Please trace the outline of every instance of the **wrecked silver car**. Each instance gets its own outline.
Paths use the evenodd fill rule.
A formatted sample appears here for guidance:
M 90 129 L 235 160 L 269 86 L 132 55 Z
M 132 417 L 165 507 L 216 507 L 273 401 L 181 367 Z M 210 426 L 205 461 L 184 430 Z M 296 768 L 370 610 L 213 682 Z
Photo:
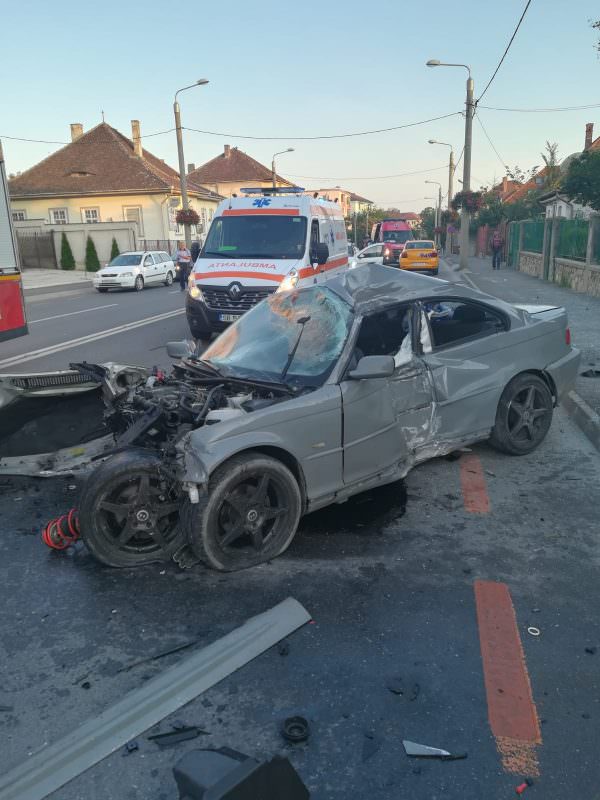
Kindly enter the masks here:
M 83 468 L 89 470 L 79 506 L 81 536 L 92 553 L 105 564 L 121 567 L 173 558 L 184 566 L 197 558 L 220 570 L 237 570 L 280 555 L 291 543 L 302 515 L 375 486 L 398 480 L 418 463 L 482 440 L 513 456 L 529 453 L 542 442 L 551 424 L 554 406 L 574 382 L 580 355 L 571 345 L 565 309 L 550 307 L 516 307 L 466 287 L 369 263 L 343 275 L 310 287 L 271 295 L 218 337 L 201 356 L 171 345 L 170 354 L 182 356 L 170 373 L 113 365 L 74 364 L 63 374 L 0 377 L 0 473 L 51 475 Z

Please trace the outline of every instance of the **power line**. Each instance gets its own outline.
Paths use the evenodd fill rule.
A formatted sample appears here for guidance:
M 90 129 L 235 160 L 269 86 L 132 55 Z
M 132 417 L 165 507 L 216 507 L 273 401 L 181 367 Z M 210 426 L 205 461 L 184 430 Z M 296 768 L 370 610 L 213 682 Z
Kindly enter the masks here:
M 308 136 L 281 135 L 277 136 L 264 136 L 246 135 L 223 132 L 219 132 L 203 130 L 185 127 L 184 129 L 190 131 L 212 136 L 227 137 L 234 139 L 245 139 L 269 141 L 274 140 L 286 140 L 290 141 L 309 140 L 337 139 L 363 136 L 387 132 L 413 127 L 449 118 L 455 116 L 461 116 L 463 112 L 459 111 L 419 121 L 380 129 L 339 134 Z
M 289 177 L 309 179 L 312 180 L 334 181 L 353 180 L 376 180 L 396 178 L 438 171 L 447 168 L 447 164 L 433 168 L 429 168 L 421 170 L 390 175 L 374 176 L 349 176 L 341 177 L 313 176 L 299 175 L 290 173 L 286 173 Z
M 548 108 L 515 108 L 493 107 L 481 105 L 477 107 L 485 109 L 506 112 L 533 113 L 541 113 L 560 112 L 582 110 L 598 108 L 600 107 L 600 103 L 592 104 L 566 107 Z
M 68 144 L 67 142 L 57 141 L 41 140 L 18 137 L 5 135 L 1 135 L 0 139 L 7 139 L 17 141 L 36 143 L 38 143 L 64 145 Z
M 478 114 L 477 111 L 475 115 L 489 143 L 491 147 L 495 153 L 502 166 L 504 171 L 508 168 L 506 162 L 502 158 L 499 153 L 488 134 Z
M 527 0 L 527 2 L 521 16 L 502 56 L 493 74 L 475 104 L 479 102 L 486 92 L 493 81 L 501 66 L 509 50 L 532 1 L 533 0 Z

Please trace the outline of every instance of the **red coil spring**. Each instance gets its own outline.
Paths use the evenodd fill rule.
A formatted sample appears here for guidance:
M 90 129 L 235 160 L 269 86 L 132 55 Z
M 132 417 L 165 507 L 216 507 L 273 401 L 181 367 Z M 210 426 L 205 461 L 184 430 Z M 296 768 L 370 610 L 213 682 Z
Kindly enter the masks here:
M 54 519 L 47 523 L 42 532 L 42 540 L 48 547 L 58 550 L 64 550 L 79 539 L 80 533 L 79 519 L 77 509 L 72 508 L 68 513 Z

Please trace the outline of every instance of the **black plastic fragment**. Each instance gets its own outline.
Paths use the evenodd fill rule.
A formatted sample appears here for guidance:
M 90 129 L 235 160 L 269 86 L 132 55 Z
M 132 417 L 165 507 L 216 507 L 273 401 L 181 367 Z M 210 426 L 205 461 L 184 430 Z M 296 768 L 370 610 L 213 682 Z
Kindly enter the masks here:
M 585 647 L 585 652 L 589 654 L 594 655 L 597 653 L 597 647 L 595 646 L 588 646 L 590 647 Z
M 208 732 L 202 730 L 196 726 L 190 726 L 188 727 L 181 727 L 169 732 L 156 734 L 148 736 L 148 740 L 153 741 L 161 747 L 168 747 L 197 737 L 202 734 L 208 734 Z
M 223 748 L 219 751 L 213 750 L 195 750 L 188 753 L 180 760 L 173 770 L 175 779 L 179 792 L 179 800 L 271 800 L 309 800 L 310 794 L 298 774 L 287 759 L 276 756 L 271 761 L 259 762 L 240 753 Z
M 122 756 L 126 756 L 138 750 L 139 750 L 139 745 L 136 740 L 132 740 L 127 742 L 123 751 Z
M 290 651 L 290 647 L 289 642 L 285 641 L 279 643 L 278 648 L 278 652 L 280 656 L 286 656 L 288 655 Z
M 285 719 L 282 724 L 281 729 L 282 736 L 289 742 L 296 743 L 307 740 L 310 734 L 309 722 L 304 718 L 300 716 L 294 716 Z

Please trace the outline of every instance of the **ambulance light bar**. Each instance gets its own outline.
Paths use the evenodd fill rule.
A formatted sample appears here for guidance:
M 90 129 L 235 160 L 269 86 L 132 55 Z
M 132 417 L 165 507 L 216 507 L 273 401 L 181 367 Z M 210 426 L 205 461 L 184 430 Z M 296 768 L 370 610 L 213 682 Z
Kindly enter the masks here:
M 271 187 L 265 188 L 259 187 L 240 188 L 240 192 L 246 194 L 260 194 L 264 195 L 285 194 L 297 194 L 306 190 L 302 187 L 296 186 L 294 187 L 278 187 L 274 189 Z

